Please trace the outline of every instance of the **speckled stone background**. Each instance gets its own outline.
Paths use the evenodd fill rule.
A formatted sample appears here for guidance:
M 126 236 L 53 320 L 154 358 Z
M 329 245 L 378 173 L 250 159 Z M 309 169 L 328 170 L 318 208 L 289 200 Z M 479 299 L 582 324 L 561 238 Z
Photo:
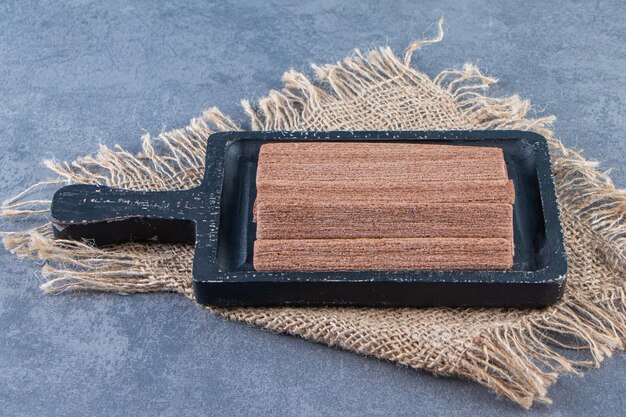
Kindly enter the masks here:
M 38 161 L 44 158 L 70 159 L 95 150 L 99 143 L 118 143 L 137 151 L 139 135 L 182 126 L 205 107 L 216 105 L 239 120 L 245 120 L 238 104 L 239 98 L 262 96 L 268 89 L 279 87 L 280 74 L 291 67 L 307 71 L 309 63 L 335 62 L 356 47 L 364 49 L 387 44 L 400 52 L 411 40 L 434 33 L 436 20 L 443 15 L 446 20 L 446 39 L 442 44 L 425 47 L 414 62 L 429 75 L 471 61 L 502 81 L 495 94 L 517 93 L 534 101 L 537 111 L 557 115 L 556 132 L 570 146 L 586 148 L 586 156 L 604 161 L 619 186 L 626 187 L 626 4 L 622 1 L 573 2 L 437 1 L 218 1 L 75 1 L 59 2 L 2 1 L 0 5 L 0 198 L 4 199 L 48 174 Z M 149 295 L 71 294 L 49 297 L 39 292 L 38 266 L 0 251 L 0 414 L 10 416 L 55 415 L 418 415 L 624 415 L 626 360 L 622 354 L 607 361 L 602 369 L 589 371 L 583 380 L 565 375 L 552 389 L 553 407 L 537 407 L 529 414 L 472 383 L 425 374 L 290 337 L 271 334 L 216 317 L 178 295 Z

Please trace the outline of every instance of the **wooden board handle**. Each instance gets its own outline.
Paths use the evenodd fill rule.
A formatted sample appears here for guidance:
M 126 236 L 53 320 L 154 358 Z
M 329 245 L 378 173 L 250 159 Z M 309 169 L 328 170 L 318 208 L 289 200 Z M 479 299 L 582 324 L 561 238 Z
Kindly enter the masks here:
M 104 186 L 80 184 L 67 186 L 60 189 L 54 195 L 51 208 L 55 237 L 69 239 L 89 239 L 98 245 L 136 241 L 148 241 L 174 243 L 192 243 L 195 239 L 195 223 L 192 215 L 193 209 L 190 205 L 190 198 L 192 190 L 151 192 L 119 189 Z

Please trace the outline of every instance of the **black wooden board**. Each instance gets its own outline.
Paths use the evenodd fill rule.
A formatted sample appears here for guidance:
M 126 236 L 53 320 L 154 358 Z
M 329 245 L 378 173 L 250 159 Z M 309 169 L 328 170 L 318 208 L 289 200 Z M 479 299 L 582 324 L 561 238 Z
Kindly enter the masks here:
M 193 283 L 198 303 L 217 306 L 333 305 L 360 306 L 473 306 L 538 307 L 552 304 L 561 297 L 565 284 L 567 264 L 546 138 L 535 133 L 520 131 L 370 131 L 284 132 L 225 132 L 212 135 L 208 141 L 204 179 L 200 186 L 191 190 L 154 192 L 130 191 L 92 185 L 71 185 L 58 190 L 53 199 L 52 212 L 55 237 L 69 239 L 89 239 L 98 245 L 135 241 L 195 243 Z M 491 146 L 503 149 L 509 176 L 515 185 L 514 224 L 514 265 L 511 271 L 362 271 L 338 272 L 256 272 L 252 264 L 256 227 L 252 219 L 252 209 L 256 194 L 256 171 L 261 144 L 280 141 L 346 141 L 430 143 L 452 146 Z

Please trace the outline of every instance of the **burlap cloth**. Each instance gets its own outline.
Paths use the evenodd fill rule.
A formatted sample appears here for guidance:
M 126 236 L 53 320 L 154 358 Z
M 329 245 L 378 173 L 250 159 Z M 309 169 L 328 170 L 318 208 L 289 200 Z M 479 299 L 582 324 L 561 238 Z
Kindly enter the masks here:
M 569 277 L 564 299 L 555 306 L 539 310 L 487 309 L 262 308 L 208 309 L 215 313 L 277 332 L 286 333 L 437 374 L 469 378 L 527 408 L 535 402 L 548 403 L 547 388 L 563 373 L 598 365 L 615 350 L 624 348 L 626 333 L 624 284 L 626 237 L 626 191 L 616 189 L 607 175 L 596 171 L 596 164 L 560 144 L 549 127 L 554 117 L 526 118 L 530 103 L 515 96 L 496 99 L 485 94 L 496 80 L 482 74 L 474 65 L 466 65 L 460 70 L 445 70 L 432 79 L 410 65 L 413 53 L 423 45 L 442 39 L 441 27 L 436 39 L 414 42 L 401 60 L 387 47 L 363 55 L 359 51 L 335 65 L 313 66 L 314 80 L 292 69 L 283 75 L 284 89 L 271 92 L 255 106 L 243 101 L 254 130 L 518 129 L 533 130 L 549 138 L 569 261 Z M 5 247 L 19 256 L 42 260 L 45 292 L 58 293 L 70 290 L 93 290 L 125 293 L 175 291 L 194 300 L 191 284 L 192 246 L 133 244 L 96 248 L 87 243 L 53 240 L 49 222 L 29 231 L 3 234 Z M 141 153 L 135 155 L 119 147 L 101 146 L 96 156 L 86 156 L 70 163 L 45 162 L 66 183 L 88 183 L 143 190 L 185 189 L 198 185 L 202 176 L 206 140 L 214 131 L 239 130 L 240 126 L 213 107 L 185 128 L 143 138 Z M 48 211 L 49 200 L 25 200 L 26 194 L 55 180 L 40 183 L 3 205 L 4 216 L 31 215 Z M 588 351 L 583 361 L 567 353 L 571 349 Z

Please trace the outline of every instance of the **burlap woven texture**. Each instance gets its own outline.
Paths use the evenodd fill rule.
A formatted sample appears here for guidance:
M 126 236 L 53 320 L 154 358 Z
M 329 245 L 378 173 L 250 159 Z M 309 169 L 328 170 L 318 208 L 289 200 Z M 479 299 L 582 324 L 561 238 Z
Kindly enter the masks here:
M 486 92 L 496 80 L 482 74 L 475 66 L 466 65 L 460 70 L 447 70 L 432 79 L 410 65 L 413 53 L 425 44 L 442 40 L 441 24 L 436 39 L 414 42 L 401 60 L 388 48 L 353 55 L 334 65 L 314 66 L 314 79 L 293 70 L 283 74 L 284 89 L 271 92 L 255 106 L 243 101 L 254 130 L 513 129 L 534 130 L 549 138 L 569 261 L 568 283 L 563 300 L 554 306 L 539 310 L 485 309 L 259 308 L 209 309 L 231 319 L 245 322 L 277 332 L 286 333 L 438 374 L 468 378 L 525 407 L 550 401 L 546 390 L 562 372 L 577 372 L 588 366 L 597 366 L 616 349 L 623 350 L 626 339 L 626 314 L 623 277 L 626 269 L 626 191 L 616 189 L 607 175 L 596 171 L 596 164 L 560 144 L 549 127 L 554 117 L 526 118 L 530 103 L 517 97 L 492 98 Z M 192 246 L 128 244 L 96 249 L 87 242 L 55 241 L 52 237 L 49 222 L 29 231 L 3 234 L 5 247 L 17 255 L 45 261 L 42 268 L 47 280 L 42 286 L 45 292 L 58 293 L 70 290 L 93 290 L 125 293 L 175 291 L 193 299 L 191 284 Z M 191 188 L 201 181 L 206 139 L 214 132 L 241 128 L 214 107 L 182 129 L 143 138 L 142 150 L 137 156 L 119 147 L 101 147 L 96 156 L 88 156 L 69 163 L 45 162 L 59 178 L 38 184 L 3 206 L 4 216 L 30 215 L 48 212 L 49 200 L 27 200 L 24 196 L 40 186 L 53 182 L 102 184 L 131 189 L 158 190 Z M 573 350 L 586 350 L 585 360 L 574 360 L 567 352 Z

